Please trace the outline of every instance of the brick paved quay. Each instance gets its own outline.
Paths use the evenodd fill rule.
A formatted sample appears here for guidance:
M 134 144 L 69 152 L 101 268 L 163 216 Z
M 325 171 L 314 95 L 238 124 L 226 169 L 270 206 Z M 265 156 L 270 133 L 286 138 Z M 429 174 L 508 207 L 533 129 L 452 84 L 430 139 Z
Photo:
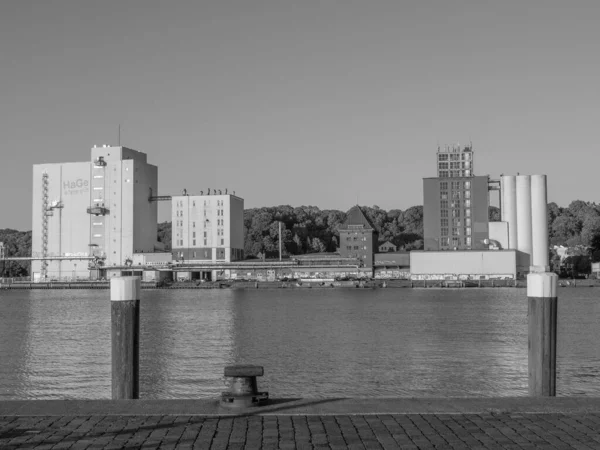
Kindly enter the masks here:
M 263 410 L 221 411 L 214 402 L 204 401 L 64 401 L 0 402 L 0 449 L 135 449 L 139 448 L 218 449 L 453 449 L 600 449 L 600 398 L 517 399 L 395 399 L 294 401 L 287 405 L 283 402 Z M 159 413 L 159 409 L 183 412 L 190 409 L 199 409 L 198 413 L 189 412 L 185 414 Z M 98 407 L 104 407 L 106 414 L 97 413 Z M 400 411 L 395 413 L 377 412 L 394 409 Z M 361 414 L 355 412 L 361 407 L 366 410 Z M 406 412 L 410 407 L 417 412 Z

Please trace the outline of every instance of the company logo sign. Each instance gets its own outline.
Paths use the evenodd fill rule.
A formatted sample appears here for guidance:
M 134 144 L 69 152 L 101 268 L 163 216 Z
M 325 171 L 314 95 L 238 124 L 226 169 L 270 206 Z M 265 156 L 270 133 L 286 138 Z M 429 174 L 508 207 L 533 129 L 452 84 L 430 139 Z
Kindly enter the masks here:
M 78 195 L 82 194 L 89 193 L 89 181 L 84 179 L 79 178 L 75 180 L 69 181 L 63 181 L 63 195 Z

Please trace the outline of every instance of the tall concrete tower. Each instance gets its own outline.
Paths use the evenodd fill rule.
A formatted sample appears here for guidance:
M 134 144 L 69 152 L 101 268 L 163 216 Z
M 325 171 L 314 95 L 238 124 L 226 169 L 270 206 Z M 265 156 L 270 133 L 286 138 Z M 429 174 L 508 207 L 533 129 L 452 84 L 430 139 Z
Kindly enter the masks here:
M 92 148 L 90 162 L 43 164 L 33 166 L 32 256 L 48 259 L 32 262 L 32 275 L 34 280 L 89 278 L 88 261 L 50 259 L 54 257 L 83 257 L 98 256 L 103 258 L 104 266 L 120 266 L 133 257 L 133 252 L 153 252 L 157 233 L 157 207 L 155 202 L 149 202 L 150 192 L 158 192 L 158 168 L 147 163 L 146 154 L 123 147 L 102 146 Z

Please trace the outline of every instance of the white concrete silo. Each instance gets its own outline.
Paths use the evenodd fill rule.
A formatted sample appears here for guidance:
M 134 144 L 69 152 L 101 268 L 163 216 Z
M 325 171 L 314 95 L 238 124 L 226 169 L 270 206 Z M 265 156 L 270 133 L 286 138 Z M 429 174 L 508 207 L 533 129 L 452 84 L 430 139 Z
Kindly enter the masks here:
M 546 175 L 531 175 L 531 198 L 532 250 L 531 265 L 536 267 L 538 271 L 545 271 L 549 270 L 549 261 L 548 257 L 549 251 L 549 243 L 547 217 L 547 180 Z
M 531 177 L 527 175 L 516 176 L 517 229 L 518 239 L 517 244 L 517 248 L 522 254 L 522 258 L 519 264 L 523 270 L 528 270 L 531 264 L 532 244 L 532 225 L 531 202 Z
M 502 190 L 502 221 L 508 223 L 508 249 L 517 249 L 518 243 L 517 216 L 516 182 L 516 176 L 501 176 Z

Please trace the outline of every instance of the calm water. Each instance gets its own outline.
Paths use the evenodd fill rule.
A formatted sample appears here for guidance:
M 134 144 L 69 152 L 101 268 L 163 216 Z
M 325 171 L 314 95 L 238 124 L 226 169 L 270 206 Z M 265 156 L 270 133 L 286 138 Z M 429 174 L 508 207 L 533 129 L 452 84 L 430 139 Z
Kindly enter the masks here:
M 264 365 L 266 375 L 258 381 L 261 390 L 269 390 L 271 397 L 430 396 L 519 396 L 527 394 L 527 305 L 525 289 L 448 289 L 314 290 L 237 290 L 143 291 L 141 313 L 141 398 L 217 398 L 223 387 L 223 366 L 238 362 Z M 110 398 L 110 307 L 108 291 L 0 291 L 0 399 L 39 399 Z M 557 395 L 600 395 L 600 290 L 589 288 L 567 288 L 559 291 Z

